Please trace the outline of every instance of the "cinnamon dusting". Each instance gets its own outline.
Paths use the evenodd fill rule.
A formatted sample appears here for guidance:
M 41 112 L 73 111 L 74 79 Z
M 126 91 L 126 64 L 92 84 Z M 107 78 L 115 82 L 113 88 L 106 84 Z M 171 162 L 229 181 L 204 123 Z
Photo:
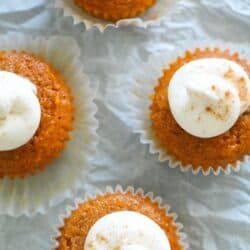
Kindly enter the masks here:
M 229 68 L 224 74 L 224 78 L 228 80 L 230 80 L 234 83 L 235 83 L 239 91 L 239 95 L 241 100 L 244 101 L 248 100 L 247 99 L 247 82 L 245 78 L 243 77 L 238 78 L 234 71 L 233 72 L 232 68 Z

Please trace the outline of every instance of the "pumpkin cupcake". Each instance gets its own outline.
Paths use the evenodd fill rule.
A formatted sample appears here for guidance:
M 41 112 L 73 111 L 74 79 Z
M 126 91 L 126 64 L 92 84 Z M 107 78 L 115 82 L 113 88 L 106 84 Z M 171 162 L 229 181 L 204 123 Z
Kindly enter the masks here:
M 1 89 L 0 98 L 0 179 L 0 195 L 1 199 L 0 206 L 0 214 L 7 214 L 16 217 L 22 215 L 32 216 L 37 213 L 45 213 L 47 209 L 72 196 L 81 186 L 97 143 L 96 131 L 98 124 L 95 118 L 96 107 L 94 103 L 87 76 L 83 72 L 83 68 L 79 59 L 80 49 L 73 39 L 65 37 L 52 37 L 48 38 L 23 35 L 9 34 L 0 38 L 0 85 Z
M 171 12 L 175 5 L 176 5 L 176 1 L 172 0 L 165 1 L 159 0 L 74 0 L 70 1 L 66 0 L 54 0 L 53 4 L 55 8 L 63 9 L 63 15 L 66 17 L 72 17 L 74 24 L 83 23 L 87 30 L 95 26 L 99 31 L 103 32 L 106 28 L 110 27 L 117 28 L 125 26 L 135 26 L 143 28 L 147 28 L 149 26 L 155 26 L 159 25 L 162 21 L 167 19 L 171 16 Z
M 89 13 L 94 16 L 102 19 L 112 21 L 114 22 L 123 19 L 132 18 L 137 16 L 141 14 L 156 3 L 156 0 L 102 0 L 74 0 L 77 5 L 81 8 Z
M 149 115 L 147 120 L 148 132 L 141 129 L 145 124 L 141 123 L 136 130 L 144 134 L 141 142 L 151 143 L 150 151 L 160 153 L 160 161 L 169 160 L 171 167 L 180 166 L 183 172 L 190 168 L 197 174 L 200 170 L 205 174 L 213 173 L 218 174 L 221 170 L 228 173 L 232 170 L 238 170 L 240 165 L 245 161 L 250 153 L 250 81 L 249 77 L 250 73 L 250 61 L 242 58 L 239 53 L 224 46 L 220 47 L 209 47 L 197 48 L 193 50 L 187 50 L 175 58 L 169 56 L 165 61 L 163 57 L 154 60 L 160 60 L 163 66 L 163 74 L 158 81 L 154 81 L 155 85 L 149 94 L 150 98 L 148 111 Z M 139 83 L 135 86 L 139 87 Z
M 27 175 L 33 175 L 39 170 L 43 170 L 51 162 L 58 157 L 60 152 L 65 146 L 65 142 L 70 139 L 69 133 L 72 129 L 73 125 L 73 117 L 74 109 L 70 90 L 63 79 L 58 72 L 49 65 L 36 56 L 26 52 L 6 51 L 0 51 L 0 84 L 1 88 L 0 101 L 0 178 L 7 176 L 11 178 L 20 177 L 22 178 Z
M 66 216 L 61 217 L 61 225 L 57 227 L 57 237 L 55 237 L 55 244 L 53 249 L 63 250 L 70 249 L 80 250 L 81 249 L 87 250 L 96 249 L 122 249 L 126 250 L 139 249 L 146 249 L 173 250 L 186 249 L 185 235 L 179 232 L 183 225 L 175 222 L 177 215 L 168 213 L 169 207 L 161 207 L 161 198 L 153 199 L 152 194 L 144 195 L 142 190 L 135 191 L 133 188 L 129 188 L 124 192 L 121 187 L 117 187 L 114 192 L 111 188 L 104 193 L 98 194 L 94 197 L 87 198 L 83 201 L 76 202 L 75 207 L 68 210 Z

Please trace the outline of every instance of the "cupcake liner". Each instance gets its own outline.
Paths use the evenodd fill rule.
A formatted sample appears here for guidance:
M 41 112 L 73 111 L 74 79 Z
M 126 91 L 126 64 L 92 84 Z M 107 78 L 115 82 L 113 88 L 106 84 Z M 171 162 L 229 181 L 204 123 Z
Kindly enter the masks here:
M 163 20 L 166 19 L 166 16 L 169 12 L 175 1 L 176 0 L 158 0 L 156 4 L 145 12 L 145 13 L 136 18 L 132 18 L 120 20 L 116 22 L 111 22 L 100 19 L 92 16 L 77 6 L 74 2 L 74 0 L 53 0 L 52 7 L 62 9 L 64 17 L 69 17 L 70 15 L 73 19 L 74 24 L 84 23 L 86 30 L 92 29 L 90 28 L 95 27 L 102 33 L 106 28 L 111 27 L 118 28 L 124 26 L 134 26 L 144 28 L 151 26 L 156 26 L 160 25 Z
M 154 88 L 157 84 L 159 79 L 162 75 L 162 70 L 167 69 L 169 64 L 178 58 L 183 56 L 186 50 L 194 51 L 197 48 L 204 49 L 207 47 L 212 48 L 217 47 L 230 50 L 232 54 L 235 52 L 239 53 L 240 57 L 248 59 L 250 62 L 250 48 L 249 44 L 234 45 L 234 44 L 221 41 L 208 41 L 199 42 L 189 41 L 184 44 L 172 49 L 150 57 L 147 63 L 144 63 L 136 73 L 132 77 L 132 84 L 129 91 L 131 96 L 130 107 L 130 117 L 132 124 L 133 132 L 140 134 L 140 142 L 143 144 L 149 144 L 149 149 L 150 153 L 159 155 L 158 160 L 162 162 L 168 161 L 170 168 L 180 167 L 182 172 L 187 172 L 190 168 L 193 174 L 201 173 L 205 175 L 213 174 L 217 176 L 222 172 L 229 175 L 232 172 L 238 172 L 242 166 L 248 163 L 250 158 L 248 154 L 242 159 L 236 162 L 235 166 L 229 164 L 225 169 L 221 166 L 216 170 L 211 166 L 205 172 L 200 165 L 195 171 L 191 165 L 183 166 L 181 162 L 175 159 L 164 150 L 160 146 L 154 138 L 151 128 L 151 121 L 149 115 L 149 107 L 152 102 L 148 97 L 154 92 Z
M 34 176 L 28 176 L 23 179 L 18 178 L 11 180 L 6 177 L 0 181 L 0 214 L 6 214 L 16 217 L 23 215 L 30 217 L 38 213 L 44 214 L 48 208 L 58 204 L 67 198 L 70 198 L 82 184 L 92 156 L 93 156 L 98 141 L 96 131 L 98 127 L 98 123 L 95 117 L 97 108 L 93 101 L 93 96 L 90 89 L 88 77 L 83 72 L 83 67 L 80 61 L 79 56 L 81 52 L 73 38 L 56 36 L 50 38 L 40 37 L 33 37 L 28 35 L 14 34 L 1 35 L 0 42 L 0 50 L 10 50 L 23 51 L 37 55 L 46 62 L 52 64 L 55 69 L 59 70 L 71 90 L 71 93 L 74 98 L 73 104 L 76 109 L 74 114 L 73 131 L 70 132 L 71 140 L 67 142 L 66 149 L 61 152 L 59 158 L 55 160 L 42 172 L 38 171 Z
M 180 240 L 181 245 L 184 247 L 184 250 L 189 249 L 189 246 L 187 242 L 187 238 L 186 234 L 181 231 L 183 228 L 183 224 L 177 222 L 177 218 L 178 218 L 177 214 L 169 211 L 171 210 L 169 205 L 163 205 L 162 202 L 162 198 L 158 197 L 157 197 L 151 192 L 145 193 L 143 189 L 141 188 L 135 189 L 134 187 L 130 186 L 125 189 L 122 186 L 118 185 L 114 188 L 110 186 L 106 187 L 105 191 L 100 191 L 94 192 L 96 193 L 92 195 L 88 194 L 85 195 L 84 199 L 75 199 L 74 204 L 73 206 L 68 206 L 67 205 L 65 214 L 63 214 L 59 215 L 59 224 L 56 224 L 53 229 L 54 233 L 51 238 L 52 244 L 52 249 L 56 249 L 59 245 L 58 241 L 56 240 L 59 236 L 60 238 L 61 233 L 59 229 L 64 226 L 64 220 L 70 216 L 72 212 L 78 209 L 80 204 L 84 203 L 91 199 L 95 199 L 96 197 L 100 195 L 104 195 L 107 193 L 115 193 L 119 192 L 124 194 L 130 192 L 134 194 L 135 195 L 140 195 L 144 198 L 149 198 L 153 202 L 151 203 L 156 203 L 158 206 L 166 211 L 166 216 L 174 218 L 173 219 L 174 225 L 176 226 L 177 230 L 177 234 Z

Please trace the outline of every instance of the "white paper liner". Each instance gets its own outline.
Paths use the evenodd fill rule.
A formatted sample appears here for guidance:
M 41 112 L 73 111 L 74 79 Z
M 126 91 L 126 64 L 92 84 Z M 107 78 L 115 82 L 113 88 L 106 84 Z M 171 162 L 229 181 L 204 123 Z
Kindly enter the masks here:
M 145 12 L 145 13 L 136 18 L 125 19 L 114 22 L 116 23 L 107 21 L 94 17 L 83 10 L 76 5 L 73 0 L 53 0 L 52 6 L 63 10 L 63 15 L 66 17 L 72 17 L 74 24 L 84 23 L 86 30 L 92 29 L 90 28 L 95 27 L 102 33 L 106 28 L 111 27 L 118 28 L 124 26 L 134 26 L 144 28 L 151 26 L 156 26 L 160 25 L 162 21 L 166 19 L 175 2 L 178 2 L 175 0 L 158 0 L 156 4 Z
M 97 136 L 96 132 L 98 125 L 95 115 L 97 108 L 93 101 L 93 96 L 89 86 L 89 82 L 88 78 L 83 72 L 83 67 L 79 58 L 80 50 L 76 43 L 72 38 L 55 36 L 50 38 L 40 37 L 32 37 L 28 35 L 14 34 L 0 36 L 0 50 L 14 50 L 32 53 L 42 58 L 48 63 L 52 64 L 54 68 L 58 69 L 71 90 L 71 94 L 74 98 L 73 104 L 76 109 L 74 115 L 73 130 L 70 134 L 72 139 L 66 143 L 66 149 L 62 151 L 58 159 L 54 160 L 43 172 L 38 171 L 34 176 L 26 176 L 23 180 L 18 178 L 11 180 L 6 177 L 0 181 L 0 214 L 7 214 L 11 216 L 17 217 L 21 215 L 32 216 L 38 213 L 44 214 L 50 206 L 54 206 L 66 199 L 71 197 L 82 184 L 92 156 L 94 155 L 97 142 Z
M 193 174 L 201 173 L 204 175 L 208 175 L 212 173 L 217 176 L 222 172 L 229 174 L 232 172 L 238 172 L 242 166 L 248 163 L 250 158 L 248 154 L 241 161 L 237 161 L 236 165 L 234 166 L 229 163 L 225 170 L 221 165 L 216 171 L 211 165 L 205 172 L 200 165 L 195 171 L 191 165 L 183 166 L 181 162 L 175 159 L 159 146 L 156 140 L 154 140 L 151 128 L 151 121 L 149 115 L 150 112 L 149 107 L 152 102 L 148 97 L 154 92 L 154 88 L 158 83 L 158 79 L 163 75 L 162 70 L 168 68 L 169 63 L 174 62 L 179 57 L 183 57 L 186 50 L 194 51 L 197 47 L 202 49 L 207 47 L 212 48 L 229 49 L 232 55 L 235 52 L 239 53 L 240 58 L 247 59 L 250 63 L 250 44 L 246 44 L 236 45 L 217 40 L 213 41 L 206 40 L 208 41 L 189 41 L 184 44 L 174 48 L 172 51 L 168 50 L 152 56 L 149 58 L 148 62 L 143 64 L 133 76 L 132 85 L 129 92 L 131 97 L 130 108 L 130 116 L 134 132 L 140 134 L 140 142 L 143 144 L 149 144 L 149 151 L 153 154 L 159 154 L 158 158 L 160 162 L 168 161 L 170 168 L 180 167 L 181 171 L 185 172 L 191 169 Z
M 143 189 L 141 188 L 135 189 L 134 187 L 130 186 L 125 189 L 122 186 L 118 185 L 115 188 L 108 186 L 105 191 L 97 191 L 94 195 L 88 194 L 85 195 L 84 199 L 75 199 L 74 204 L 73 206 L 67 206 L 66 209 L 66 213 L 64 214 L 59 215 L 59 224 L 55 225 L 53 229 L 54 229 L 55 234 L 51 236 L 52 245 L 52 249 L 56 249 L 59 245 L 59 243 L 56 239 L 61 235 L 61 233 L 59 229 L 63 227 L 64 225 L 64 221 L 65 219 L 70 217 L 73 211 L 77 210 L 78 209 L 80 204 L 84 203 L 91 199 L 95 199 L 99 195 L 103 196 L 107 193 L 115 193 L 119 192 L 124 194 L 130 192 L 134 194 L 138 194 L 145 198 L 149 198 L 153 202 L 151 203 L 156 203 L 158 206 L 166 211 L 166 215 L 167 217 L 171 217 L 173 218 L 173 222 L 177 229 L 176 230 L 177 235 L 180 239 L 180 243 L 184 248 L 184 250 L 189 249 L 189 245 L 187 241 L 187 237 L 185 233 L 181 231 L 183 228 L 183 224 L 177 222 L 178 215 L 170 211 L 170 207 L 171 206 L 162 204 L 162 198 L 158 197 L 157 197 L 151 192 L 145 193 Z

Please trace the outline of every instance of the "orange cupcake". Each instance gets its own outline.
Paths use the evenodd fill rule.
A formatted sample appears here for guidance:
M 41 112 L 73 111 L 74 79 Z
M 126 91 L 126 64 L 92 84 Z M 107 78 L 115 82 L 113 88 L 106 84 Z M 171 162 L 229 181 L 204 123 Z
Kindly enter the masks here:
M 250 154 L 250 111 L 249 107 L 245 110 L 231 129 L 217 136 L 209 138 L 201 138 L 188 133 L 178 125 L 172 114 L 166 93 L 171 79 L 178 69 L 191 61 L 203 58 L 221 58 L 231 60 L 242 66 L 249 75 L 250 71 L 250 64 L 245 60 L 239 58 L 239 53 L 231 54 L 228 50 L 210 49 L 208 48 L 204 50 L 197 49 L 193 52 L 187 51 L 183 58 L 178 58 L 176 62 L 172 63 L 168 69 L 164 70 L 164 74 L 162 78 L 159 79 L 159 83 L 155 89 L 155 92 L 152 96 L 152 105 L 150 106 L 151 114 L 152 128 L 155 138 L 164 149 L 178 160 L 180 160 L 184 166 L 191 164 L 195 171 L 200 165 L 204 171 L 207 171 L 211 165 L 216 171 L 220 166 L 225 169 L 229 163 L 236 167 L 237 160 L 243 160 L 244 156 Z M 245 88 L 244 78 L 243 80 L 242 87 L 242 95 L 247 95 Z M 230 77 L 230 74 L 235 74 L 230 70 L 225 72 L 225 78 Z M 210 110 L 208 105 L 206 112 L 215 112 Z M 240 81 L 238 84 L 241 85 Z
M 94 16 L 102 19 L 112 21 L 114 22 L 123 19 L 132 18 L 137 16 L 145 12 L 145 11 L 156 3 L 156 0 L 75 0 L 75 2 L 78 6 Z
M 6 146 L 7 140 L 18 140 L 16 138 L 30 130 L 32 120 L 29 124 L 17 124 L 16 130 L 20 129 L 16 135 L 12 132 L 8 130 L 7 126 L 12 126 L 13 121 L 9 121 L 11 118 L 11 113 L 6 115 L 3 119 L 0 125 L 1 136 L 0 165 L 0 178 L 7 176 L 11 178 L 20 177 L 22 178 L 27 175 L 34 175 L 38 170 L 42 170 L 52 161 L 57 158 L 65 146 L 65 142 L 70 139 L 69 133 L 72 129 L 73 115 L 74 110 L 69 89 L 60 74 L 49 65 L 37 57 L 26 52 L 6 51 L 0 51 L 0 72 L 8 75 L 8 72 L 13 72 L 12 77 L 18 76 L 33 84 L 36 89 L 36 93 L 40 106 L 40 116 L 38 125 L 35 131 L 24 141 L 20 144 Z M 20 110 L 15 112 L 23 112 L 23 115 L 29 109 L 28 104 L 22 109 L 22 105 L 29 100 L 23 100 L 25 93 L 19 96 L 14 97 L 10 112 L 14 112 L 14 102 L 18 102 Z M 33 113 L 27 113 L 30 117 L 36 111 L 32 111 Z M 0 107 L 4 100 L 0 99 Z M 7 136 L 2 135 L 4 130 Z M 22 92 L 25 86 L 19 90 Z M 8 97 L 12 100 L 12 96 Z M 20 118 L 15 117 L 16 120 Z
M 121 187 L 117 187 L 115 191 L 110 190 L 105 193 L 100 193 L 93 198 L 89 198 L 84 201 L 79 202 L 65 217 L 61 222 L 54 248 L 60 250 L 73 249 L 77 250 L 83 249 L 87 250 L 96 249 L 101 246 L 106 249 L 138 249 L 142 247 L 149 249 L 168 250 L 173 250 L 186 249 L 185 239 L 185 235 L 179 231 L 182 225 L 175 222 L 176 214 L 168 214 L 168 208 L 160 206 L 161 198 L 153 199 L 152 194 L 144 195 L 142 190 L 135 191 L 132 187 L 123 192 Z
M 231 170 L 238 170 L 240 165 L 244 163 L 250 154 L 250 81 L 249 77 L 250 71 L 250 62 L 240 57 L 239 53 L 230 52 L 228 49 L 208 48 L 201 49 L 197 48 L 193 51 L 188 50 L 169 64 L 170 58 L 166 55 L 168 67 L 163 70 L 163 75 L 159 78 L 158 83 L 150 95 L 149 120 L 140 118 L 137 122 L 136 130 L 142 134 L 141 141 L 150 144 L 150 152 L 160 154 L 160 161 L 169 160 L 171 167 L 180 166 L 183 172 L 191 168 L 194 174 L 201 171 L 205 174 L 213 173 L 218 174 L 222 171 L 229 174 Z M 141 92 L 142 97 L 146 95 L 140 80 L 133 91 L 137 93 Z M 151 61 L 144 70 L 149 70 L 150 65 L 153 68 L 162 63 L 156 61 Z M 142 113 L 137 106 L 137 117 Z M 142 107 L 143 100 L 136 103 Z M 157 59 L 164 61 L 163 57 Z M 136 96 L 138 100 L 142 98 Z M 162 64 L 166 67 L 166 63 Z

